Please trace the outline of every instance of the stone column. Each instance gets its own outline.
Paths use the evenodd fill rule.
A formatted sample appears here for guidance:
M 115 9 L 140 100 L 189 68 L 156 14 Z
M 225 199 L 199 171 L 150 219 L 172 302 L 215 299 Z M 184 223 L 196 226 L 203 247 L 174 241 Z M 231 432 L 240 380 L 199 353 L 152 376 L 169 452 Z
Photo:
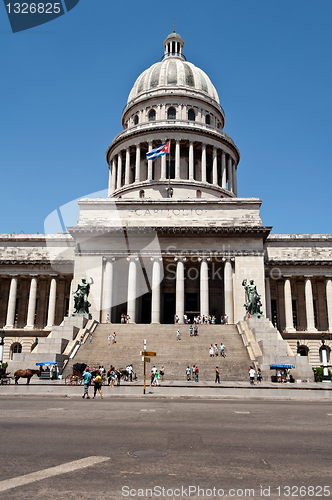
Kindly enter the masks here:
M 111 163 L 112 167 L 112 182 L 111 186 L 112 194 L 116 189 L 116 167 L 115 158 L 113 158 Z
M 138 258 L 128 257 L 127 260 L 129 261 L 128 282 L 127 308 L 127 313 L 130 317 L 130 322 L 135 324 L 136 320 L 136 306 L 137 288 L 136 290 L 137 284 L 137 264 Z
M 228 160 L 228 190 L 232 192 L 233 192 L 233 170 L 232 159 L 229 155 Z
M 328 326 L 329 332 L 331 332 L 332 334 L 332 278 L 326 278 L 326 292 L 327 312 Z
M 200 314 L 205 316 L 209 315 L 209 288 L 208 265 L 208 259 L 201 259 L 200 272 Z
M 221 170 L 222 170 L 221 174 L 222 178 L 222 188 L 227 188 L 227 183 L 226 166 L 226 155 L 224 151 L 222 151 L 221 166 Z
M 112 305 L 113 299 L 112 295 L 113 289 L 113 274 L 114 272 L 113 265 L 115 258 L 110 259 L 112 260 L 107 260 L 105 264 L 104 277 L 104 283 L 103 304 L 103 308 L 102 321 L 106 323 L 107 315 L 109 315 L 109 323 L 112 319 Z
M 151 181 L 152 180 L 153 168 L 153 160 L 148 160 L 148 173 L 147 180 Z M 152 141 L 149 141 L 148 144 L 148 149 L 149 153 L 153 148 L 152 147 Z
M 129 185 L 130 183 L 130 147 L 126 148 L 126 155 L 125 172 L 125 185 Z
M 296 332 L 296 331 L 293 324 L 293 316 L 292 301 L 291 286 L 289 277 L 285 277 L 284 288 L 285 313 L 285 319 L 286 323 L 285 330 L 287 332 Z
M 271 298 L 269 277 L 266 277 L 265 279 L 265 285 L 266 303 L 266 317 L 272 321 L 271 299 Z
M 235 162 L 233 162 L 233 191 L 235 195 L 236 197 L 237 195 L 237 168 Z
M 180 139 L 176 139 L 175 148 L 175 179 L 179 180 L 180 178 Z
M 37 278 L 32 276 L 31 280 L 29 298 L 28 306 L 27 323 L 25 329 L 33 329 L 34 327 L 35 313 L 36 306 L 37 290 Z
M 234 310 L 233 287 L 233 275 L 232 264 L 229 259 L 225 261 L 224 272 L 224 282 L 225 312 L 228 316 L 228 323 L 234 323 Z
M 314 318 L 313 297 L 312 291 L 311 276 L 309 277 L 305 277 L 305 299 L 306 311 L 307 327 L 307 331 L 314 332 L 318 331 L 317 330 L 315 326 Z
M 121 184 L 122 166 L 122 156 L 120 151 L 118 154 L 118 161 L 117 178 L 117 189 L 119 189 L 121 188 Z
M 113 190 L 112 192 L 112 165 L 110 162 L 109 167 L 109 173 L 108 190 L 108 197 L 112 194 Z
M 136 145 L 136 159 L 135 176 L 135 182 L 140 182 L 140 143 L 139 143 L 137 144 Z
M 151 323 L 160 323 L 160 294 L 161 276 L 161 272 L 162 258 L 150 258 L 153 262 L 152 271 L 152 287 L 151 310 Z
M 73 313 L 74 309 L 74 301 L 73 297 L 74 287 L 74 279 L 71 280 L 71 281 L 69 297 L 69 307 L 68 316 L 71 317 Z
M 202 143 L 202 148 L 201 167 L 201 178 L 202 182 L 206 182 L 206 144 L 204 143 Z
M 179 319 L 179 323 L 183 323 L 184 321 L 183 317 L 184 315 L 184 263 L 184 259 L 182 260 L 178 259 L 180 260 L 177 260 L 176 275 L 176 315 L 178 315 Z
M 15 315 L 16 304 L 17 290 L 17 282 L 18 278 L 16 276 L 11 278 L 11 281 L 9 295 L 8 306 L 7 311 L 6 328 L 12 328 L 14 327 Z
M 189 141 L 189 180 L 194 180 L 194 145 L 193 141 Z
M 218 181 L 217 164 L 217 148 L 213 147 L 213 183 L 214 185 L 218 185 Z
M 54 326 L 55 318 L 56 302 L 56 298 L 57 282 L 55 277 L 54 276 L 51 280 L 50 289 L 49 302 L 48 306 L 47 327 L 51 327 Z

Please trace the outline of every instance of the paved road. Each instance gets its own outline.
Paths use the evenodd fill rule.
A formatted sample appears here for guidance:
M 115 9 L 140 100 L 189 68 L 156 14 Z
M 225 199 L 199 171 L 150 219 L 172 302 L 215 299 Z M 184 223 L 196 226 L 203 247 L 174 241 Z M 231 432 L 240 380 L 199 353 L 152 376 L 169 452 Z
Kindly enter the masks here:
M 225 496 L 236 499 L 251 496 L 262 498 L 261 486 L 268 498 L 329 498 L 332 494 L 330 429 L 332 422 L 332 403 L 328 402 L 212 400 L 194 399 L 138 399 L 126 398 L 86 400 L 79 398 L 55 398 L 46 396 L 41 398 L 0 397 L 1 439 L 0 497 L 9 500 L 37 500 L 42 499 L 95 500 L 135 498 L 161 498 L 167 500 L 186 498 L 192 485 L 190 498 L 220 498 L 223 490 Z M 150 450 L 168 453 L 162 457 L 136 457 L 130 453 Z M 44 471 L 44 479 L 36 481 L 38 471 Z M 10 479 L 30 475 L 22 479 L 11 483 Z M 164 488 L 154 492 L 144 491 L 156 487 Z M 197 487 L 202 488 L 198 497 Z M 10 488 L 21 482 L 21 486 Z

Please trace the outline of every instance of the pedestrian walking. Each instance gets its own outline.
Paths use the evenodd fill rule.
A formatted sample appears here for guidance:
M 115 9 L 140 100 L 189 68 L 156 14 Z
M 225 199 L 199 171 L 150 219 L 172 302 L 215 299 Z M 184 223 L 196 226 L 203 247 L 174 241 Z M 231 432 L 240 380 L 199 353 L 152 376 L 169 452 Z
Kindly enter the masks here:
M 94 400 L 97 392 L 97 390 L 100 394 L 102 400 L 103 399 L 103 395 L 101 390 L 102 382 L 102 378 L 99 372 L 94 379 L 94 394 L 93 398 Z
M 111 344 L 111 340 L 112 336 L 113 335 L 109 334 L 108 339 L 108 345 L 110 345 Z
M 197 364 L 195 367 L 195 382 L 199 382 L 199 370 Z
M 159 374 L 158 370 L 156 370 L 154 380 L 154 384 L 155 386 L 159 386 L 160 385 L 159 382 Z
M 190 381 L 191 379 L 191 373 L 190 368 L 191 367 L 187 366 L 186 371 L 187 381 Z
M 194 329 L 194 336 L 198 336 L 198 328 L 197 324 L 195 324 Z
M 195 371 L 196 367 L 197 366 L 193 365 L 192 370 L 192 380 L 195 380 Z
M 217 342 L 214 346 L 214 353 L 217 358 L 218 356 L 218 347 Z
M 210 357 L 214 357 L 214 349 L 213 344 L 211 344 L 209 350 Z
M 151 370 L 150 381 L 150 386 L 154 385 L 154 380 L 155 374 L 153 370 Z
M 177 341 L 181 340 L 180 335 L 181 334 L 179 329 L 178 331 L 177 329 L 177 335 L 176 333 L 177 337 Z
M 190 333 L 191 338 L 193 335 L 193 325 L 191 325 L 189 329 Z
M 218 383 L 216 382 L 220 383 L 220 372 L 218 366 L 216 366 L 216 374 L 215 383 Z
M 159 371 L 161 378 L 162 383 L 164 380 L 164 375 L 165 373 L 164 368 L 164 364 L 161 368 L 160 373 Z
M 92 344 L 92 333 L 89 338 L 89 344 Z
M 116 343 L 116 333 L 114 332 L 112 336 L 112 344 Z
M 86 369 L 83 374 L 84 392 L 84 393 L 82 397 L 84 399 L 86 395 L 87 399 L 90 399 L 88 392 L 89 384 L 90 386 L 91 377 L 91 373 Z

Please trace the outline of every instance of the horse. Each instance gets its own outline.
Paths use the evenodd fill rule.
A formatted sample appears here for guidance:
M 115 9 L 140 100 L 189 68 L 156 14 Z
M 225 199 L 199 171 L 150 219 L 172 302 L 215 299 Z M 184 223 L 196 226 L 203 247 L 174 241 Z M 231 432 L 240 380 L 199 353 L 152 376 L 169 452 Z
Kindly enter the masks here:
M 36 374 L 39 378 L 41 375 L 41 370 L 39 369 L 30 369 L 24 370 L 20 369 L 22 370 L 16 370 L 14 374 L 15 384 L 18 384 L 18 380 L 21 378 L 26 378 L 27 380 L 26 385 L 29 385 L 31 377 Z

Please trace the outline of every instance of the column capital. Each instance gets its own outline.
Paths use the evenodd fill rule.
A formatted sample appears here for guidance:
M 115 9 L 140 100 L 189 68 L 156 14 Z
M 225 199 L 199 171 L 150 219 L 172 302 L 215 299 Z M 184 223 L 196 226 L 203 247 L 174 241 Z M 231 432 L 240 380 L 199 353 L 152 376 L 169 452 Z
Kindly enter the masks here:
M 163 260 L 162 257 L 155 257 L 151 256 L 150 259 L 152 261 L 162 261 Z
M 135 261 L 139 261 L 139 258 L 136 256 L 128 256 L 127 259 L 127 261 L 133 261 L 133 260 Z
M 174 257 L 174 261 L 176 262 L 179 261 L 186 262 L 187 258 L 185 257 Z

